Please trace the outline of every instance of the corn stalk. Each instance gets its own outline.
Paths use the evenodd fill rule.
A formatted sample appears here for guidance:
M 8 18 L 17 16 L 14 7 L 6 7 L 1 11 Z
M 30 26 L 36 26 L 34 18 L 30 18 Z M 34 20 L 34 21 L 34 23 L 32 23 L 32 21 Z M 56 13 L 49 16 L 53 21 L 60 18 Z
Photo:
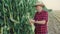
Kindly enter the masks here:
M 35 4 L 36 0 L 0 0 L 0 34 L 34 34 L 34 27 L 31 26 L 29 22 L 29 19 L 33 18 L 31 19 L 33 19 L 35 12 L 35 7 L 32 6 Z M 46 7 L 43 8 L 46 9 Z
M 32 27 L 29 22 L 29 18 L 33 18 L 33 15 L 35 11 L 36 10 L 32 7 L 36 0 L 0 0 L 0 8 L 1 6 L 0 11 L 0 33 L 3 34 L 29 34 L 27 33 L 31 34 L 35 34 L 34 33 L 32 29 Z M 29 16 L 28 14 L 29 12 Z

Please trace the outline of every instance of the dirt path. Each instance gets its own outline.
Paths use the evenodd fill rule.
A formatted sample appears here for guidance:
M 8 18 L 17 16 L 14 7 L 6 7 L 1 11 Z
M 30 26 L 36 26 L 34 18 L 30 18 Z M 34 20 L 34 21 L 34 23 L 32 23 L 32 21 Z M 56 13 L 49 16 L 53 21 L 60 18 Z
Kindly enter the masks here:
M 55 14 L 56 12 L 50 12 L 49 15 L 48 27 L 48 34 L 60 34 L 60 21 L 59 20 L 60 18 L 57 17 L 57 14 Z M 57 13 L 58 13 L 59 12 L 57 12 Z

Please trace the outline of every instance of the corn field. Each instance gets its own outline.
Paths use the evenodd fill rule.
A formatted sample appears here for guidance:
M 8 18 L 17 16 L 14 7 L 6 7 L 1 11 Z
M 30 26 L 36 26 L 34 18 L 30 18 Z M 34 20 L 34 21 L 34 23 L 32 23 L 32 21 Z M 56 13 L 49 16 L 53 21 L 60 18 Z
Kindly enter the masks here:
M 32 6 L 35 4 L 36 0 L 0 0 L 0 34 L 34 34 L 34 32 L 31 25 L 30 26 L 29 19 L 32 18 L 32 20 L 35 13 L 35 7 Z

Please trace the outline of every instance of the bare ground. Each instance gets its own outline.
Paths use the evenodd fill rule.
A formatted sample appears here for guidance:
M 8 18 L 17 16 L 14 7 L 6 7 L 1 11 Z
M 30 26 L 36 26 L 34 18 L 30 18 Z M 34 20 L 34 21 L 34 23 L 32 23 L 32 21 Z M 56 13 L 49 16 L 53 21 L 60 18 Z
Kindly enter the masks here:
M 48 13 L 49 15 L 48 27 L 48 34 L 60 34 L 60 11 L 53 11 Z

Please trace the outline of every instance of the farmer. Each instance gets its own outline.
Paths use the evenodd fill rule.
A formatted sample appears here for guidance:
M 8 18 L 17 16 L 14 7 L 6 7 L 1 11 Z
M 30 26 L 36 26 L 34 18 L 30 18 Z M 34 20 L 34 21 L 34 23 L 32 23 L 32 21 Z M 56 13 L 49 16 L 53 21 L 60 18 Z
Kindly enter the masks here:
M 35 34 L 47 34 L 47 25 L 48 19 L 48 15 L 47 11 L 43 10 L 44 4 L 41 2 L 37 2 L 36 5 L 33 6 L 36 8 L 37 12 L 35 14 L 34 19 L 30 19 L 30 23 L 32 24 L 32 22 L 35 26 Z

